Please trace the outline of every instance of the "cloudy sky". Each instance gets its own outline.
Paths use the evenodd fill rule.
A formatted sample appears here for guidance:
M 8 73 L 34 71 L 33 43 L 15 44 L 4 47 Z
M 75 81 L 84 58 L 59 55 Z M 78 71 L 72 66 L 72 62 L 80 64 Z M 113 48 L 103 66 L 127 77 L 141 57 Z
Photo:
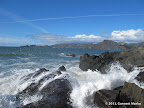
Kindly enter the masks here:
M 103 41 L 104 39 L 108 39 L 121 42 L 128 42 L 126 43 L 135 42 L 144 42 L 144 0 L 0 0 L 0 46 L 15 46 L 35 44 L 38 45 L 49 45 L 63 43 L 97 43 Z

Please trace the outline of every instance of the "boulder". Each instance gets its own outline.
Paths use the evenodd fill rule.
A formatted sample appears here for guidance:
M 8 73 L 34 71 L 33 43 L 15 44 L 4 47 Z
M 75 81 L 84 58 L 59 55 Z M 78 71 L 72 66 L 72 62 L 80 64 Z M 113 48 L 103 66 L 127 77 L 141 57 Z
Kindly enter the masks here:
M 97 70 L 101 71 L 101 73 L 105 73 L 105 70 L 108 69 L 112 62 L 113 63 L 119 61 L 122 66 L 129 72 L 131 71 L 134 66 L 137 66 L 144 63 L 144 47 L 140 47 L 142 48 L 138 48 L 122 51 L 114 52 L 110 53 L 108 52 L 102 53 L 102 54 L 98 56 L 94 55 L 90 56 L 89 54 L 84 54 L 84 56 L 81 56 L 80 59 L 79 68 L 83 70 L 83 71 L 87 71 L 89 69 L 94 70 L 92 71 Z
M 61 66 L 61 68 L 60 66 L 58 70 L 61 71 L 66 71 L 66 68 L 63 66 Z
M 113 57 L 111 56 L 109 52 L 106 52 L 104 53 L 99 56 L 94 55 L 90 56 L 89 54 L 83 54 L 85 55 L 80 57 L 80 61 L 79 68 L 83 70 L 83 71 L 87 71 L 89 69 L 94 70 L 92 71 L 98 70 L 102 72 L 103 73 L 105 73 L 105 71 L 104 71 L 106 67 L 107 66 L 113 61 Z
M 44 68 L 40 68 L 39 70 L 33 73 L 29 74 L 28 75 L 23 77 L 23 80 L 26 81 L 30 79 L 30 78 L 34 78 L 45 72 L 46 72 L 50 71 Z
M 119 94 L 119 90 L 100 90 L 96 92 L 95 95 L 94 101 L 96 105 L 100 107 L 101 108 L 109 108 L 112 106 L 108 104 L 110 103 L 108 102 L 115 102 L 117 97 Z
M 144 108 L 144 89 L 141 88 L 134 83 L 131 83 L 125 82 L 123 87 L 120 93 L 119 99 L 121 103 L 129 103 L 131 104 L 126 106 L 125 104 L 125 107 L 134 108 Z M 135 102 L 135 106 L 134 104 Z
M 39 94 L 39 89 L 45 81 L 46 81 L 55 77 L 56 76 L 61 74 L 61 72 L 59 71 L 55 71 L 57 72 L 54 72 L 50 74 L 49 74 L 46 76 L 45 76 L 36 83 L 31 83 L 27 88 L 22 91 L 18 93 L 16 97 L 18 98 L 16 99 L 20 99 L 20 100 L 24 98 L 24 97 L 31 96 L 38 94 Z M 34 74 L 35 76 L 35 73 Z
M 112 90 L 104 90 L 106 89 L 100 90 L 95 93 L 94 102 L 98 107 L 103 108 L 144 108 L 144 89 L 143 89 L 135 84 L 136 83 L 131 83 L 125 82 L 123 87 L 121 86 L 116 88 Z
M 70 104 L 70 99 L 69 101 L 70 95 L 69 95 L 71 91 L 71 89 L 72 89 L 70 84 L 68 80 L 64 79 L 59 79 L 52 81 L 52 82 L 44 87 L 40 92 L 43 96 L 44 97 L 40 100 L 36 102 L 28 104 L 24 106 L 19 107 L 21 108 L 72 108 L 72 106 Z
M 42 68 L 40 69 L 34 73 L 33 77 L 36 77 L 41 74 L 45 72 L 50 71 L 44 68 Z
M 70 83 L 66 78 L 57 79 L 53 80 L 48 83 L 46 83 L 47 81 L 52 79 L 62 74 L 61 71 L 55 71 L 57 72 L 48 73 L 50 74 L 46 75 L 43 77 L 37 82 L 32 83 L 25 89 L 17 94 L 16 99 L 18 101 L 24 101 L 22 100 L 28 97 L 38 95 L 42 96 L 42 99 L 38 100 L 37 102 L 33 102 L 26 105 L 22 105 L 18 108 L 72 108 L 72 106 L 70 104 L 70 95 L 72 88 Z M 47 70 L 43 68 L 38 71 L 37 71 L 31 75 L 31 78 L 36 78 L 44 72 L 47 72 Z
M 143 82 L 144 84 L 144 72 L 140 72 L 136 77 L 135 79 L 139 81 L 139 82 Z

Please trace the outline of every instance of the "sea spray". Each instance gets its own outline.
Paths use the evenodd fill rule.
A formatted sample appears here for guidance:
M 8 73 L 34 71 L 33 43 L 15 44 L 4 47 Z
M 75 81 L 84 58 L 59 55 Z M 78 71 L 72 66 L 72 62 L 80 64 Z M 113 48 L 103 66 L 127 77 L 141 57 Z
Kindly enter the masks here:
M 36 95 L 25 97 L 22 99 L 22 103 L 16 102 L 15 99 L 15 95 L 23 90 L 33 83 L 36 83 L 44 76 L 54 72 L 61 66 L 63 65 L 65 66 L 67 71 L 62 73 L 60 76 L 57 76 L 48 80 L 45 80 L 40 87 L 43 88 L 46 84 L 57 79 L 63 78 L 67 78 L 70 82 L 72 86 L 72 91 L 70 95 L 71 97 L 72 106 L 75 108 L 91 108 L 98 107 L 93 104 L 94 95 L 97 90 L 104 89 L 109 89 L 109 90 L 122 85 L 125 81 L 137 83 L 136 84 L 143 88 L 144 87 L 144 83 L 139 83 L 138 81 L 134 79 L 140 71 L 143 71 L 144 69 L 140 68 L 135 68 L 132 72 L 128 73 L 119 63 L 114 63 L 108 71 L 107 69 L 107 74 L 101 74 L 101 72 L 88 70 L 89 71 L 83 71 L 79 68 L 78 63 L 79 65 L 79 56 L 83 55 L 84 53 L 88 53 L 91 55 L 98 55 L 106 51 L 107 50 L 88 49 L 90 50 L 84 49 L 61 49 L 39 48 L 31 48 L 29 51 L 29 48 L 21 48 L 21 51 L 19 51 L 19 48 L 6 48 L 4 49 L 0 49 L 0 53 L 3 54 L 11 54 L 11 52 L 16 52 L 14 53 L 18 55 L 2 56 L 0 56 L 0 107 L 5 108 L 14 108 L 20 104 L 26 105 L 26 104 L 40 100 L 43 97 L 37 93 Z M 47 72 L 49 73 L 44 73 L 37 77 L 38 78 L 32 78 L 34 77 L 28 75 L 32 74 L 40 68 L 45 68 L 51 71 Z M 64 55 L 67 54 L 71 54 L 75 53 L 77 55 L 74 58 L 61 55 L 63 53 Z M 25 54 L 26 55 L 21 55 L 21 54 Z
M 136 82 L 135 77 L 140 71 L 139 69 L 136 69 L 129 73 L 117 62 L 118 63 L 113 63 L 110 68 L 107 72 L 107 74 L 102 74 L 98 71 L 94 71 L 88 70 L 87 72 L 81 71 L 78 69 L 76 69 L 80 71 L 73 70 L 72 74 L 70 75 L 73 75 L 74 80 L 77 80 L 78 84 L 73 86 L 73 89 L 71 95 L 72 105 L 73 103 L 74 108 L 89 108 L 98 107 L 93 104 L 94 94 L 97 91 L 102 89 L 106 89 L 110 90 L 123 85 L 125 81 L 130 82 Z M 72 67 L 70 70 L 72 71 Z M 138 82 L 137 83 L 140 85 Z

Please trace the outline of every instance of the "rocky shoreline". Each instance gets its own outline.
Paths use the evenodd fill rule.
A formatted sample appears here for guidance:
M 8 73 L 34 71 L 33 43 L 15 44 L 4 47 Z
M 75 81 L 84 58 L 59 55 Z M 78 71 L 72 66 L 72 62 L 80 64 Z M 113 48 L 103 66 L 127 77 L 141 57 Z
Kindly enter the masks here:
M 110 66 L 112 63 L 119 62 L 129 73 L 134 67 L 138 66 L 139 67 L 144 65 L 144 47 L 138 47 L 140 48 L 133 49 L 122 51 L 115 52 L 109 53 L 108 51 L 98 56 L 94 55 L 90 56 L 89 54 L 84 54 L 84 56 L 81 56 L 80 59 L 79 68 L 83 70 L 83 71 L 87 71 L 89 69 L 94 70 L 92 71 L 97 70 L 98 70 L 102 73 L 106 73 L 105 70 L 107 70 Z
M 16 101 L 20 101 L 24 99 L 25 97 L 38 95 L 42 95 L 42 98 L 38 101 L 30 103 L 26 105 L 21 104 L 18 108 L 71 108 L 73 107 L 69 104 L 70 102 L 70 95 L 72 88 L 70 82 L 65 78 L 56 79 L 50 82 L 51 83 L 44 84 L 46 85 L 42 87 L 46 80 L 52 79 L 56 77 L 61 75 L 62 74 L 61 71 L 66 71 L 65 67 L 63 66 L 61 66 L 58 70 L 41 78 L 37 83 L 31 83 L 27 88 L 20 92 L 16 95 Z M 49 72 L 49 70 L 47 70 L 44 68 L 41 69 L 37 71 L 32 74 L 29 74 L 25 80 L 28 80 L 28 78 L 36 78 L 40 75 L 46 72 Z
M 33 96 L 37 94 L 42 95 L 42 97 L 40 100 L 25 105 L 21 104 L 16 108 L 73 108 L 72 104 L 71 106 L 70 94 L 72 90 L 72 87 L 70 83 L 67 79 L 66 75 L 65 78 L 56 79 L 46 84 L 42 88 L 42 85 L 46 80 L 55 78 L 56 77 L 61 75 L 62 71 L 66 71 L 66 68 L 62 65 L 58 70 L 47 75 L 42 77 L 37 83 L 33 83 L 23 90 L 16 95 L 16 101 L 20 102 L 25 97 L 29 96 Z M 110 66 L 110 65 L 115 62 L 119 62 L 129 73 L 135 67 L 142 67 L 144 63 L 144 48 L 142 47 L 140 48 L 132 49 L 123 51 L 115 52 L 112 53 L 106 52 L 98 56 L 94 55 L 90 56 L 89 54 L 84 54 L 84 56 L 81 56 L 80 59 L 79 68 L 84 71 L 86 71 L 89 69 L 94 70 L 92 71 L 98 70 L 103 74 L 107 74 L 106 71 Z M 134 83 L 125 82 L 123 86 L 118 87 L 112 90 L 108 90 L 104 89 L 97 91 L 95 91 L 94 96 L 94 101 L 93 103 L 100 108 L 144 108 L 144 89 L 139 87 L 139 86 Z M 30 78 L 36 78 L 40 75 L 46 72 L 50 71 L 44 68 L 43 68 L 31 74 L 29 74 L 25 79 L 25 81 L 29 79 Z M 144 83 L 144 73 L 142 70 L 135 78 L 138 82 Z
M 83 71 L 87 71 L 88 69 L 95 70 L 99 70 L 102 74 L 106 74 L 106 70 L 109 69 L 110 65 L 115 62 L 118 62 L 129 72 L 135 68 L 133 67 L 143 67 L 144 61 L 144 47 L 139 48 L 122 51 L 112 53 L 106 52 L 98 56 L 94 55 L 90 56 L 89 54 L 83 54 L 85 55 L 80 57 L 80 61 L 79 68 L 83 70 Z M 100 90 L 95 92 L 95 94 L 94 103 L 100 107 L 101 108 L 144 108 L 144 89 L 141 88 L 134 83 L 131 83 L 125 82 L 123 86 L 116 88 L 113 90 Z M 137 75 L 135 79 L 140 82 L 143 83 L 144 83 L 144 72 L 142 71 Z

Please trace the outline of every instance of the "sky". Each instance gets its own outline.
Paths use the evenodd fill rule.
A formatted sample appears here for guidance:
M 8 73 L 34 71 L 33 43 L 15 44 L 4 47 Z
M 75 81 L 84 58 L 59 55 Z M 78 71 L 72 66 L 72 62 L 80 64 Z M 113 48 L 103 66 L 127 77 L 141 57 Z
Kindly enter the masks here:
M 10 46 L 33 45 L 31 44 L 40 45 L 49 45 L 65 43 L 96 43 L 100 42 L 104 40 L 113 40 L 119 42 L 133 43 L 134 42 L 144 42 L 144 0 L 0 0 L 0 46 Z

